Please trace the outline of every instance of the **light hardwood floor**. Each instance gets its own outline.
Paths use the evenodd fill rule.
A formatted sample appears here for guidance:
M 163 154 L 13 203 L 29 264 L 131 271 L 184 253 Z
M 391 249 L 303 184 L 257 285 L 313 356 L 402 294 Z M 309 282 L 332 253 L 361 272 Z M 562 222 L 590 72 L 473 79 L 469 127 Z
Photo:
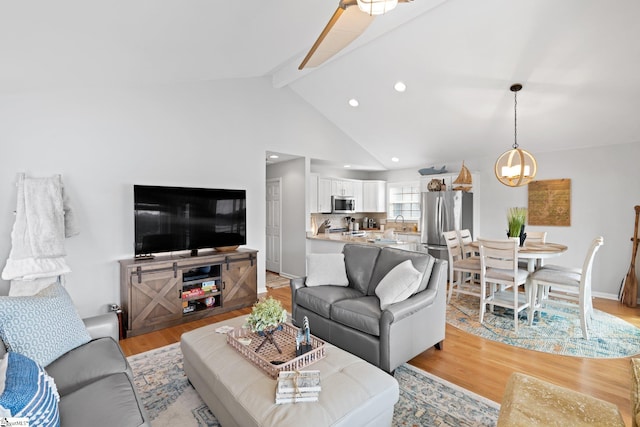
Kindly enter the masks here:
M 487 340 L 465 333 L 447 324 L 443 351 L 429 349 L 413 359 L 408 363 L 499 403 L 508 378 L 513 372 L 522 372 L 596 397 L 613 403 L 618 406 L 627 424 L 631 425 L 630 395 L 631 391 L 630 368 L 630 358 L 608 359 L 587 359 L 565 356 L 559 356 L 521 349 Z M 119 341 L 127 356 L 153 349 L 179 341 L 182 333 L 202 326 L 249 313 L 251 308 L 247 308 Z M 594 303 L 595 308 L 618 316 L 640 328 L 640 308 L 629 308 L 615 301 L 595 298 Z M 290 292 L 287 287 L 269 290 L 268 294 L 281 301 L 287 310 L 291 309 Z

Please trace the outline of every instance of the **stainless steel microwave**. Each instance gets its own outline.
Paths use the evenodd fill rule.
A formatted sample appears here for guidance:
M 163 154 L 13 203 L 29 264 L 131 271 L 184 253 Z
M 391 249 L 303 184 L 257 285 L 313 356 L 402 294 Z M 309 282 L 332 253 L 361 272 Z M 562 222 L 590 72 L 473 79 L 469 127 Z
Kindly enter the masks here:
M 332 213 L 356 213 L 356 202 L 354 197 L 350 196 L 332 196 L 331 199 Z

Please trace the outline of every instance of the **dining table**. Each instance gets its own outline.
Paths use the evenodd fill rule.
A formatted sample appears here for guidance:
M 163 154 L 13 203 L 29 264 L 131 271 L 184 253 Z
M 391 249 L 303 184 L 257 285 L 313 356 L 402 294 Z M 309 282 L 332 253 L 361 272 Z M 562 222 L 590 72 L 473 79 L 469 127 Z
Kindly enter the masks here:
M 554 243 L 541 243 L 535 242 L 527 243 L 526 240 L 524 246 L 519 247 L 518 258 L 527 261 L 527 269 L 530 274 L 535 271 L 537 261 L 543 262 L 543 260 L 560 256 L 569 248 L 565 245 Z
M 562 244 L 547 242 L 546 243 L 532 242 L 527 243 L 526 240 L 523 246 L 519 247 L 518 254 L 518 258 L 527 262 L 527 269 L 530 274 L 535 271 L 537 260 L 542 262 L 547 259 L 557 257 L 561 255 L 568 250 L 567 246 Z M 475 248 L 479 248 L 479 241 L 475 241 L 470 244 Z

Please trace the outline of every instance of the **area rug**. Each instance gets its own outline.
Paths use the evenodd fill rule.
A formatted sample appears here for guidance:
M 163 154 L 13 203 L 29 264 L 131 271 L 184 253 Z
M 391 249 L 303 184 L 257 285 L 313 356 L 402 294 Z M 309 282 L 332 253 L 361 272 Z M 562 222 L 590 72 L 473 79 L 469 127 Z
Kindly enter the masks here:
M 405 364 L 394 372 L 400 386 L 400 400 L 395 406 L 393 426 L 398 427 L 437 426 L 495 426 L 499 411 L 498 404 L 421 370 Z M 189 383 L 183 369 L 182 356 L 178 343 L 127 358 L 133 369 L 135 384 L 154 427 L 175 426 L 219 426 L 220 424 Z
M 579 318 L 570 314 L 571 308 L 566 309 L 567 316 L 545 313 L 537 314 L 533 325 L 529 327 L 526 313 L 520 313 L 519 328 L 517 335 L 513 329 L 513 311 L 495 306 L 494 314 L 487 310 L 483 324 L 479 324 L 479 298 L 464 295 L 454 296 L 447 306 L 447 323 L 466 332 L 487 339 L 531 350 L 554 354 L 588 358 L 618 358 L 632 356 L 640 353 L 640 329 L 619 318 L 595 309 L 589 340 L 583 339 Z
M 277 288 L 286 287 L 290 286 L 290 279 L 283 277 L 278 274 L 274 273 L 270 271 L 266 271 L 266 282 L 265 284 L 267 288 L 275 289 Z

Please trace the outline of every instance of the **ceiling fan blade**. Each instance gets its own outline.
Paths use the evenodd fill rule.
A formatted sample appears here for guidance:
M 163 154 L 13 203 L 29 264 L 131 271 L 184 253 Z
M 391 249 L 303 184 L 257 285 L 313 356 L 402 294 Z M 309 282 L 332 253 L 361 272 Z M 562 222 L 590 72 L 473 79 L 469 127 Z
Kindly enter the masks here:
M 306 67 L 315 67 L 323 63 L 341 50 L 363 33 L 375 17 L 361 11 L 357 6 L 350 4 L 343 5 L 341 3 L 302 62 L 298 68 L 300 70 Z

